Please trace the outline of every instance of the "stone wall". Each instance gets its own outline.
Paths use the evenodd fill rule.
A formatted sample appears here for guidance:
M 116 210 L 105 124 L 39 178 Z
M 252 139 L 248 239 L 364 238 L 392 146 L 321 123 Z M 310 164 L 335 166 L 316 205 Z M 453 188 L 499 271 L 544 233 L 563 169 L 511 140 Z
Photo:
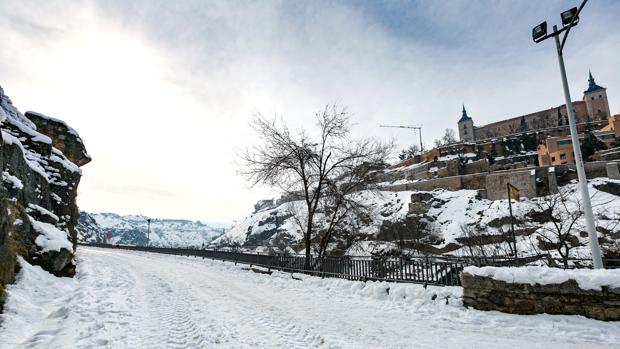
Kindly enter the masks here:
M 487 197 L 491 200 L 507 199 L 507 182 L 514 186 L 519 190 L 521 196 L 524 197 L 532 198 L 537 196 L 535 175 L 533 170 L 528 169 L 524 171 L 511 171 L 489 174 L 486 178 L 486 187 Z
M 488 277 L 475 276 L 465 272 L 460 276 L 463 288 L 463 302 L 465 306 L 481 310 L 493 310 L 516 314 L 539 314 L 543 313 L 554 314 L 582 315 L 594 319 L 610 321 L 620 321 L 620 288 L 611 288 L 603 287 L 601 291 L 593 290 L 584 290 L 579 287 L 576 281 L 570 280 L 560 284 L 540 285 L 535 285 L 515 283 L 507 283 L 503 281 L 494 280 Z
M 383 190 L 398 192 L 415 190 L 424 191 L 430 191 L 436 189 L 444 189 L 454 191 L 463 189 L 478 190 L 484 190 L 489 199 L 494 200 L 505 199 L 507 195 L 506 190 L 506 181 L 518 187 L 522 196 L 530 198 L 548 194 L 550 192 L 556 192 L 558 186 L 566 185 L 569 181 L 577 179 L 577 173 L 574 165 L 560 165 L 545 167 L 529 167 L 524 169 L 477 173 L 473 174 L 430 179 L 409 183 L 384 186 Z M 620 175 L 620 161 L 602 162 L 589 162 L 585 164 L 586 175 L 588 178 L 607 177 L 614 179 Z M 533 169 L 534 175 L 530 174 Z M 428 166 L 424 166 L 425 171 Z
M 466 189 L 477 190 L 485 189 L 486 185 L 486 181 L 487 173 L 479 173 L 475 174 L 460 176 L 461 179 L 462 189 Z
M 620 171 L 618 163 L 611 162 L 607 164 L 606 165 L 607 176 L 612 179 L 615 179 L 620 180 Z
M 488 172 L 489 170 L 489 163 L 487 159 L 479 159 L 481 160 L 474 161 L 466 164 L 465 167 L 465 174 L 474 174 Z

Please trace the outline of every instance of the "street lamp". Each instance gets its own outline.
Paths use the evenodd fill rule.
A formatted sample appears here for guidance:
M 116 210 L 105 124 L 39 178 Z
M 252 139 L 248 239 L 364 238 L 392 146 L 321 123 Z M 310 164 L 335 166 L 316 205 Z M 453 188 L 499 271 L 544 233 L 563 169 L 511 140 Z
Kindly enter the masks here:
M 556 46 L 568 116 L 571 136 L 575 160 L 579 181 L 579 185 L 583 203 L 587 229 L 594 268 L 598 269 L 603 268 L 601 253 L 596 232 L 586 177 L 575 120 L 565 69 L 563 57 L 563 48 L 568 34 L 571 28 L 579 22 L 579 14 L 588 0 L 584 0 L 580 6 L 561 13 L 561 18 L 563 27 L 560 29 L 554 24 L 552 34 L 547 34 L 547 23 L 544 22 L 533 28 L 532 34 L 533 40 L 537 43 L 554 36 Z M 559 36 L 562 32 L 566 32 L 560 44 Z
M 151 219 L 149 218 L 147 218 L 147 246 L 149 246 L 150 242 L 150 227 Z

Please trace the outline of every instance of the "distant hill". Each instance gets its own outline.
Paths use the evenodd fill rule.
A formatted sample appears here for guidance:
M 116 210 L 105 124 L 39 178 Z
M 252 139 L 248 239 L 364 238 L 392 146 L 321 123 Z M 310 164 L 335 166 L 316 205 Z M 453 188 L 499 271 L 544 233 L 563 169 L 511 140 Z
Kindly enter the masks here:
M 82 211 L 79 216 L 77 228 L 79 242 L 103 242 L 115 244 L 140 245 L 146 245 L 148 228 L 147 217 L 140 215 L 128 215 L 124 216 L 112 213 L 90 213 Z M 202 222 L 179 219 L 152 219 L 150 228 L 149 245 L 160 247 L 194 247 L 199 248 L 206 245 L 226 232 L 227 228 L 216 227 Z

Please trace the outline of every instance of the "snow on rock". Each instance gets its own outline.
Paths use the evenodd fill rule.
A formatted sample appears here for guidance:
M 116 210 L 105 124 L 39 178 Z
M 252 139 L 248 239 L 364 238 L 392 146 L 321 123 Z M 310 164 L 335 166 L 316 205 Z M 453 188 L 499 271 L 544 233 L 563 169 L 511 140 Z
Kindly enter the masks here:
M 91 161 L 91 157 L 87 153 L 82 140 L 74 129 L 69 126 L 63 121 L 36 112 L 28 111 L 25 115 L 30 121 L 36 125 L 37 131 L 44 133 L 51 137 L 52 146 L 58 150 L 55 152 L 58 157 L 52 158 L 52 160 L 65 162 L 65 166 L 71 171 L 76 172 L 78 166 L 82 166 Z M 70 161 L 64 161 L 65 157 Z
M 365 191 L 357 193 L 359 202 L 370 208 L 370 215 L 363 221 L 352 219 L 349 224 L 350 234 L 347 241 L 335 237 L 335 243 L 343 242 L 338 248 L 348 255 L 395 254 L 402 250 L 395 237 L 383 233 L 388 231 L 389 225 L 397 222 L 408 229 L 415 229 L 410 223 L 419 208 L 424 208 L 420 220 L 425 222 L 424 233 L 428 238 L 424 243 L 437 250 L 442 249 L 453 255 L 465 255 L 472 252 L 464 248 L 466 233 L 462 228 L 467 227 L 480 234 L 487 236 L 506 234 L 510 228 L 508 200 L 490 200 L 481 198 L 477 190 L 463 190 L 453 191 L 437 189 L 432 191 L 375 192 Z M 305 202 L 293 201 L 254 214 L 242 220 L 231 230 L 213 242 L 214 247 L 234 246 L 250 249 L 260 246 L 282 252 L 285 246 L 299 247 L 303 240 L 302 231 L 292 216 L 292 212 L 301 212 L 303 216 Z M 620 232 L 620 197 L 614 194 L 613 190 L 604 188 L 620 185 L 620 181 L 607 178 L 593 178 L 588 183 L 596 222 L 601 238 L 605 238 L 608 246 L 619 240 L 613 237 Z M 511 204 L 517 223 L 515 229 L 525 232 L 517 235 L 517 247 L 521 256 L 535 255 L 536 237 L 550 232 L 553 228 L 553 222 L 533 221 L 548 198 L 524 198 Z M 565 219 L 568 214 L 578 209 L 580 198 L 577 181 L 560 188 L 566 198 L 566 209 L 558 208 L 558 218 Z M 587 237 L 579 233 L 585 230 L 585 222 L 583 216 L 577 220 L 572 233 L 582 244 L 571 251 L 571 257 L 588 258 Z M 488 245 L 490 254 L 502 254 L 504 246 L 492 242 Z M 324 223 L 324 216 L 319 212 L 315 218 L 319 231 Z M 411 203 L 413 193 L 417 197 L 419 202 Z M 556 253 L 552 248 L 549 252 L 553 257 Z M 410 206 L 417 210 L 410 212 Z
M 59 221 L 59 217 L 57 215 L 50 211 L 38 205 L 30 203 L 29 205 L 28 203 L 28 208 L 26 209 L 29 214 L 31 214 L 34 212 L 39 216 L 43 216 L 49 218 L 51 218 L 52 221 L 57 222 Z
M 31 169 L 41 175 L 45 180 L 49 182 L 49 175 L 41 165 L 39 161 L 41 157 L 40 155 L 33 152 L 27 150 L 19 139 L 13 135 L 3 130 L 1 132 L 2 138 L 5 144 L 11 145 L 15 145 L 20 148 L 23 156 L 24 160 Z
M 73 249 L 69 240 L 75 241 L 77 235 L 74 227 L 78 210 L 76 204 L 77 188 L 81 175 L 79 167 L 90 159 L 86 153 L 83 145 L 74 131 L 63 122 L 54 119 L 40 125 L 18 111 L 0 87 L 0 118 L 4 120 L 0 125 L 1 132 L 0 171 L 2 175 L 2 185 L 6 190 L 0 190 L 0 199 L 9 207 L 9 215 L 0 216 L 0 241 L 15 243 L 16 249 L 0 249 L 0 259 L 4 262 L 0 267 L 0 293 L 7 282 L 12 282 L 18 252 L 30 263 L 38 265 L 56 275 L 70 276 L 75 270 L 72 259 Z M 28 223 L 27 215 L 31 216 L 32 224 Z M 78 159 L 81 163 L 73 162 L 72 158 Z M 33 114 L 33 118 L 42 118 Z M 19 221 L 23 224 L 14 224 Z
M 2 171 L 2 180 L 5 182 L 9 183 L 12 187 L 12 188 L 20 190 L 24 188 L 24 186 L 21 180 L 15 176 L 11 175 L 8 171 Z
M 569 280 L 575 280 L 581 289 L 588 290 L 596 290 L 600 291 L 602 286 L 614 288 L 620 288 L 620 269 L 570 269 L 568 270 L 543 266 L 507 267 L 480 267 L 471 266 L 464 268 L 463 272 L 478 276 L 487 277 L 500 281 L 511 283 L 518 283 L 536 285 L 560 284 Z
M 292 214 L 304 215 L 305 207 L 305 201 L 292 201 L 254 214 L 243 220 L 229 231 L 214 241 L 211 245 L 215 247 L 236 246 L 246 247 L 252 249 L 258 246 L 268 246 L 283 251 L 288 246 L 299 244 L 303 241 L 303 233 Z M 395 221 L 404 219 L 408 212 L 408 206 L 413 192 L 360 191 L 353 194 L 358 202 L 369 208 L 369 215 L 367 220 L 362 221 L 357 217 L 351 217 L 347 222 L 347 228 L 355 235 L 363 236 L 367 235 L 374 236 L 378 233 L 384 221 L 388 220 Z M 315 217 L 315 223 L 318 230 L 327 225 L 326 216 L 321 212 L 316 212 Z
M 31 218 L 29 219 L 33 227 L 40 235 L 36 237 L 35 243 L 41 248 L 41 252 L 55 251 L 59 252 L 61 249 L 65 249 L 73 253 L 73 245 L 69 242 L 67 234 L 51 224 L 38 221 Z

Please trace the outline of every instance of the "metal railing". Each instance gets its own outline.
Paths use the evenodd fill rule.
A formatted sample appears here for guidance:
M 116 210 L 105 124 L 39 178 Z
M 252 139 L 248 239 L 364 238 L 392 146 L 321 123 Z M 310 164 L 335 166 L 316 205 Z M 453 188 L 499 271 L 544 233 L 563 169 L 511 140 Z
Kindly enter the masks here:
M 450 256 L 444 255 L 432 255 L 417 257 L 373 257 L 369 256 L 361 257 L 342 256 L 336 257 L 330 256 L 322 258 L 312 257 L 307 261 L 305 257 L 300 255 L 267 254 L 206 249 L 180 248 L 169 248 L 126 245 L 115 245 L 97 243 L 81 244 L 80 245 L 109 248 L 198 257 L 264 267 L 267 271 L 276 270 L 294 273 L 301 273 L 323 277 L 341 278 L 350 280 L 402 282 L 444 286 L 460 286 L 460 274 L 465 266 L 488 266 L 547 265 L 564 269 L 564 260 L 545 255 L 539 255 L 515 259 L 511 257 L 501 256 L 477 257 Z M 568 268 L 592 268 L 590 259 L 569 258 Z M 620 259 L 602 259 L 606 268 L 620 268 Z
M 181 248 L 167 248 L 125 245 L 113 245 L 96 243 L 82 244 L 88 246 L 150 252 L 174 255 L 192 256 L 258 266 L 266 268 L 270 271 L 277 270 L 286 272 L 301 273 L 324 277 L 340 278 L 349 280 L 403 282 L 429 285 L 452 286 L 460 285 L 459 273 L 469 264 L 460 260 L 453 260 L 439 256 L 419 257 L 379 258 L 331 257 L 317 258 L 312 256 L 308 261 L 304 256 L 272 255 L 227 251 Z

